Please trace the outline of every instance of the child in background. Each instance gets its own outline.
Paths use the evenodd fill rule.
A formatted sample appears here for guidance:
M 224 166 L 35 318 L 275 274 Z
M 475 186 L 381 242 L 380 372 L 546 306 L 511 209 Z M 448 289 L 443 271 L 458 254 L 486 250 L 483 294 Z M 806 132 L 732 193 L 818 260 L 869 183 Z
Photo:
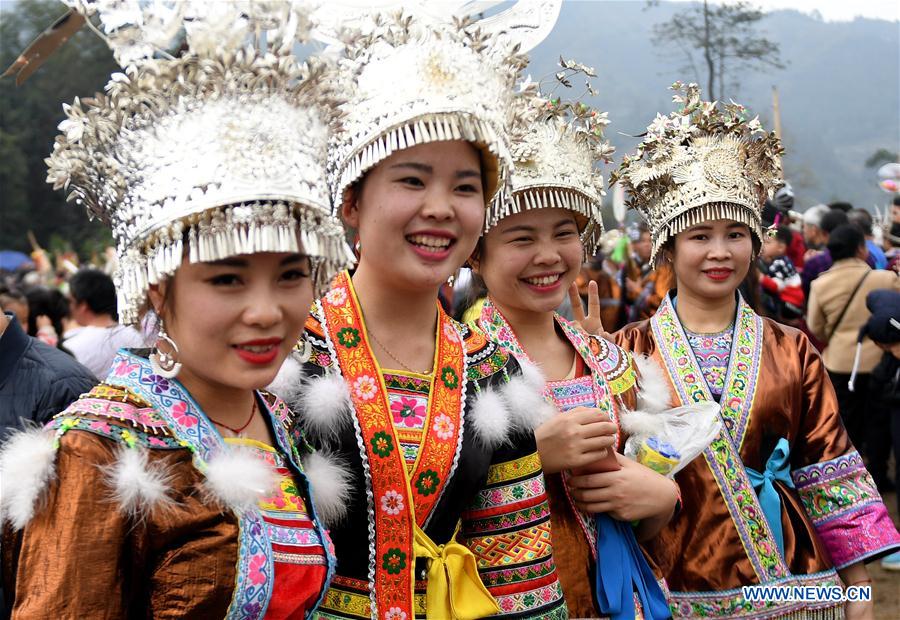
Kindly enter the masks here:
M 792 261 L 786 254 L 792 239 L 792 233 L 787 226 L 780 226 L 767 236 L 763 244 L 760 257 L 761 285 L 763 290 L 764 308 L 770 317 L 780 322 L 789 323 L 802 317 L 805 302 L 801 279 Z

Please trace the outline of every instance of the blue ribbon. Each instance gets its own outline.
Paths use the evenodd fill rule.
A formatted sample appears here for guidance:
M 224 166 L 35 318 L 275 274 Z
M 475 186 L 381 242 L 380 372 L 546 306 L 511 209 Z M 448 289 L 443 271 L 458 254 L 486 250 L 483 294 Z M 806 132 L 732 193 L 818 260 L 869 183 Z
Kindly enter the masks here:
M 746 472 L 757 494 L 763 512 L 770 526 L 777 545 L 783 557 L 784 554 L 784 540 L 781 516 L 781 499 L 774 486 L 774 481 L 780 481 L 790 488 L 794 488 L 794 484 L 790 476 L 790 446 L 786 438 L 780 438 L 765 465 L 765 471 L 761 473 L 746 466 Z
M 671 617 L 667 601 L 635 538 L 631 525 L 613 518 L 606 514 L 597 514 L 595 518 L 597 530 L 597 546 L 596 593 L 600 611 L 614 620 L 635 620 L 634 592 L 636 592 L 643 608 L 644 616 L 650 620 L 663 620 Z

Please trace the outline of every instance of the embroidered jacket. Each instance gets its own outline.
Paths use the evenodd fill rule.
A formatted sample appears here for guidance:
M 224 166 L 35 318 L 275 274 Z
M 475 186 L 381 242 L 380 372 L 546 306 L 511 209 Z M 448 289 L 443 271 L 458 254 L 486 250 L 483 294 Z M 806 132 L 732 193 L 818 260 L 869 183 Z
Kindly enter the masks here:
M 814 610 L 817 618 L 843 617 L 842 602 L 751 601 L 744 599 L 741 588 L 746 585 L 822 586 L 841 585 L 835 570 L 900 548 L 900 539 L 869 473 L 849 440 L 840 419 L 836 397 L 819 354 L 802 332 L 758 316 L 739 298 L 731 355 L 720 401 L 723 430 L 707 450 L 675 476 L 682 490 L 682 510 L 656 538 L 644 546 L 671 590 L 670 606 L 675 617 L 759 618 L 800 617 Z M 683 403 L 713 400 L 669 296 L 652 319 L 627 326 L 615 335 L 618 343 L 636 353 L 649 355 L 664 367 L 674 400 Z M 751 480 L 761 472 L 771 473 L 780 503 L 780 523 L 768 520 Z M 783 475 L 772 466 L 776 447 L 783 438 L 788 457 Z M 779 544 L 778 529 L 782 531 L 783 551 Z
M 600 337 L 586 335 L 573 324 L 557 314 L 554 318 L 558 327 L 584 362 L 587 372 L 586 376 L 560 381 L 548 382 L 543 391 L 545 399 L 562 412 L 578 406 L 597 408 L 618 425 L 624 411 L 635 409 L 639 398 L 637 368 L 631 354 L 613 343 Z M 566 602 L 575 617 L 596 617 L 598 613 L 591 581 L 597 559 L 596 538 L 597 534 L 594 516 L 583 512 L 576 507 L 568 490 L 564 474 L 546 474 L 551 510 L 551 520 L 554 544 L 554 551 Z M 508 322 L 496 306 L 488 300 L 483 307 L 478 327 L 488 336 L 524 364 L 532 363 Z M 617 434 L 617 446 L 620 452 L 624 445 L 625 437 L 620 428 Z
M 313 443 L 347 462 L 355 478 L 346 518 L 330 527 L 338 559 L 338 573 L 316 617 L 322 618 L 374 618 L 396 620 L 441 616 L 441 610 L 425 609 L 433 561 L 416 553 L 421 531 L 437 548 L 459 542 L 475 557 L 478 577 L 505 617 L 566 618 L 567 612 L 557 578 L 550 537 L 550 517 L 544 480 L 528 415 L 536 415 L 543 403 L 537 388 L 522 376 L 515 360 L 480 333 L 454 321 L 439 309 L 435 362 L 421 444 L 410 474 L 395 430 L 383 375 L 372 353 L 350 278 L 342 273 L 328 293 L 316 303 L 306 331 L 313 350 L 306 367 L 297 414 Z
M 8 439 L 0 456 L 2 482 L 4 591 L 13 605 L 14 618 L 200 618 L 279 618 L 307 616 L 322 597 L 336 565 L 326 533 L 318 521 L 300 457 L 309 458 L 309 446 L 289 439 L 292 414 L 281 400 L 259 392 L 257 399 L 278 446 L 267 450 L 271 467 L 256 455 L 228 448 L 214 427 L 179 381 L 156 376 L 144 356 L 121 350 L 106 381 L 81 397 L 41 430 L 28 431 Z M 260 492 L 266 481 L 279 483 Z

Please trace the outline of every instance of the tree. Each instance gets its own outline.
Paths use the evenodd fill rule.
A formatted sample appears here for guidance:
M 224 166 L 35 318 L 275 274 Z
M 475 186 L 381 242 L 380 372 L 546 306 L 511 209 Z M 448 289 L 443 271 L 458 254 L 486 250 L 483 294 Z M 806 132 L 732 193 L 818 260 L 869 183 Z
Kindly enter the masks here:
M 883 148 L 880 148 L 866 160 L 865 165 L 868 168 L 875 168 L 887 163 L 891 163 L 900 161 L 900 153 Z
M 685 64 L 680 70 L 692 71 L 700 82 L 699 65 L 704 68 L 707 96 L 723 100 L 726 88 L 735 86 L 736 82 L 732 76 L 744 70 L 760 71 L 769 68 L 784 68 L 785 64 L 781 61 L 779 44 L 764 37 L 757 29 L 758 23 L 766 16 L 763 12 L 744 0 L 720 4 L 713 4 L 706 0 L 676 14 L 668 22 L 654 25 L 654 33 L 658 41 L 664 45 L 678 47 L 685 56 Z
M 47 170 L 44 161 L 51 151 L 59 123 L 64 117 L 61 104 L 71 102 L 76 96 L 88 97 L 101 90 L 117 66 L 107 45 L 86 27 L 64 45 L 22 85 L 17 88 L 14 77 L 7 77 L 0 84 L 0 249 L 8 248 L 29 251 L 27 231 L 32 229 L 41 245 L 48 244 L 54 234 L 66 239 L 74 248 L 87 255 L 93 247 L 111 242 L 107 228 L 97 223 L 90 223 L 83 209 L 72 203 L 66 204 L 64 194 L 55 191 L 45 181 Z M 66 10 L 58 0 L 21 0 L 16 3 L 3 3 L 0 25 L 0 71 L 6 68 L 33 39 Z

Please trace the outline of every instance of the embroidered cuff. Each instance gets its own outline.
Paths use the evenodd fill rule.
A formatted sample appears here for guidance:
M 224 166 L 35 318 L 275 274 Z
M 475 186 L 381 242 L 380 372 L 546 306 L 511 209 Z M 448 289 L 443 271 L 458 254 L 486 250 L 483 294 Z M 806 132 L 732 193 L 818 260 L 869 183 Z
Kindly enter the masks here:
M 889 516 L 870 474 L 866 469 L 858 452 L 852 451 L 837 458 L 805 467 L 792 472 L 792 478 L 805 509 L 823 542 L 829 551 L 835 567 L 839 569 L 885 551 L 900 547 L 900 537 Z

